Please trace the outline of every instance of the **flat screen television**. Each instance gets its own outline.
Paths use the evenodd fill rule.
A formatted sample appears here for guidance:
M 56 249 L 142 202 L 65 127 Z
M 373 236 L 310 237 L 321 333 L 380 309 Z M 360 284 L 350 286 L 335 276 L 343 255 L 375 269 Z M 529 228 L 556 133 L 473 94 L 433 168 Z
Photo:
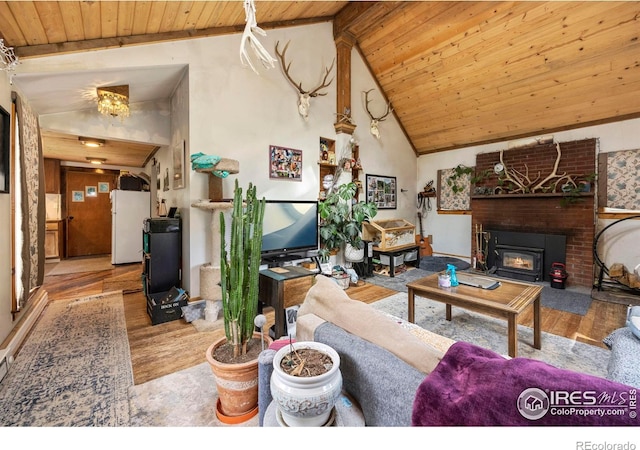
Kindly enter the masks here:
M 303 258 L 307 257 L 307 252 L 317 250 L 319 245 L 318 216 L 318 201 L 310 201 L 296 200 L 292 201 L 282 200 L 266 200 L 263 226 L 262 261 L 273 262 Z

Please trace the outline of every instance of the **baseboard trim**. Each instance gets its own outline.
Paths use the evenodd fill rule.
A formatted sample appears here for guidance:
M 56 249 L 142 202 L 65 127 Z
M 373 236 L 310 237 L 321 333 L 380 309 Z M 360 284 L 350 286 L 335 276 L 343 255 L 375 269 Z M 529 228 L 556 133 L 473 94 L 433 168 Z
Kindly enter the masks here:
M 48 303 L 49 299 L 47 290 L 39 289 L 30 301 L 32 305 L 27 313 L 19 321 L 9 337 L 5 342 L 3 347 L 0 351 L 0 365 L 5 362 L 8 371 L 13 362 L 14 357 L 17 352 L 37 320 Z

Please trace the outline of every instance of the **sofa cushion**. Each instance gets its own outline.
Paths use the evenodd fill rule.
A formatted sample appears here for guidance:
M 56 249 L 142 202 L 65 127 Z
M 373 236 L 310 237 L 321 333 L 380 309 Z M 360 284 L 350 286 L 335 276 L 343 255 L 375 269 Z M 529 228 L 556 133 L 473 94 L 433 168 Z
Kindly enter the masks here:
M 425 343 L 395 322 L 383 313 L 374 309 L 368 304 L 351 299 L 338 285 L 328 278 L 322 275 L 317 275 L 314 282 L 298 312 L 298 318 L 307 314 L 313 314 L 349 332 L 383 348 L 392 353 L 405 362 L 426 374 L 431 372 L 435 368 L 442 357 L 443 352 Z

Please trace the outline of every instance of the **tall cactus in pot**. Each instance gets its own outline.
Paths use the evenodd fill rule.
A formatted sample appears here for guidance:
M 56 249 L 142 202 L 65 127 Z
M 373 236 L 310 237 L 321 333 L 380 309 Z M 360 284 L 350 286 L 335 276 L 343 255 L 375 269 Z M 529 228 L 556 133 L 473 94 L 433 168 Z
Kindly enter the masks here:
M 258 303 L 259 270 L 261 259 L 262 236 L 265 199 L 258 200 L 256 196 L 256 187 L 250 183 L 244 201 L 242 197 L 242 191 L 236 179 L 231 220 L 231 233 L 228 253 L 226 242 L 226 231 L 224 213 L 220 212 L 221 254 L 221 286 L 225 331 L 227 340 L 234 348 L 234 357 L 246 354 L 248 341 L 252 338 L 254 329 L 254 320 L 257 314 Z

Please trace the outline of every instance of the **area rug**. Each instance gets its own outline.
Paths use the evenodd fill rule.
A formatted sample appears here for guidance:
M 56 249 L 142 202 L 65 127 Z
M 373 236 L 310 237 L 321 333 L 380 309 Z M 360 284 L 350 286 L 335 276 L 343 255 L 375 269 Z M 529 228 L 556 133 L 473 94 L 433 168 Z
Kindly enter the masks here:
M 100 271 L 107 270 L 111 270 L 114 268 L 111 262 L 111 256 L 101 256 L 99 257 L 75 258 L 63 260 L 56 264 L 56 266 L 47 273 L 47 276 L 52 276 L 76 273 Z
M 547 282 L 534 283 L 544 286 L 541 293 L 541 304 L 546 307 L 583 316 L 587 313 L 592 303 L 591 290 L 583 288 L 559 289 L 551 288 Z M 394 277 L 389 277 L 375 274 L 365 280 L 368 282 L 401 292 L 407 292 L 406 284 L 432 274 L 433 272 L 417 268 L 399 274 Z
M 73 300 L 51 301 L 38 320 L 0 387 L 0 426 L 78 427 L 113 427 L 129 425 L 129 411 L 128 390 L 133 384 L 133 375 L 124 313 L 123 298 L 121 292 L 111 292 Z
M 507 355 L 507 325 L 506 321 L 458 308 L 452 308 L 452 321 L 447 321 L 445 317 L 445 304 L 420 297 L 416 297 L 415 308 L 415 323 L 425 329 L 457 341 L 466 341 L 492 350 L 503 355 Z M 542 350 L 533 349 L 533 331 L 530 327 L 518 325 L 518 356 L 540 360 L 557 367 L 605 377 L 610 353 L 608 350 L 544 332 L 542 334 Z M 402 319 L 406 320 L 408 316 L 407 293 L 399 293 L 370 304 L 374 308 Z
M 453 257 L 441 256 L 426 256 L 420 258 L 419 268 L 423 270 L 434 272 L 438 272 L 447 270 L 449 264 L 455 266 L 457 270 L 466 270 L 471 267 L 469 263 L 461 259 Z
M 176 372 L 142 384 L 133 386 L 129 388 L 131 420 L 129 425 L 136 427 L 258 427 L 258 416 L 238 425 L 228 425 L 219 421 L 216 416 L 217 393 L 214 376 L 208 363 L 204 362 L 196 366 Z

